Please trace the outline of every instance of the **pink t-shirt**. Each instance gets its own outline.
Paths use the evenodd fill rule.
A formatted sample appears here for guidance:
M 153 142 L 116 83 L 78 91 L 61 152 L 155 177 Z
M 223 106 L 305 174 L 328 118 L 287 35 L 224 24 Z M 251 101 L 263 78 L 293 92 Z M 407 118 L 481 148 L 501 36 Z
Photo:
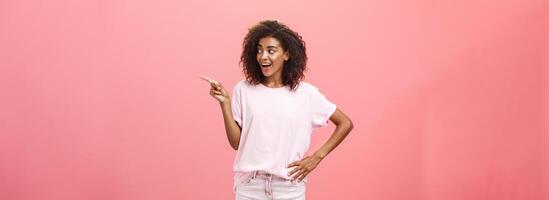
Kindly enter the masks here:
M 290 179 L 287 175 L 291 168 L 285 168 L 288 164 L 303 158 L 309 147 L 311 135 L 314 129 L 328 125 L 329 117 L 336 111 L 336 105 L 328 100 L 314 85 L 302 81 L 295 91 L 290 91 L 288 86 L 277 88 L 270 88 L 262 84 L 252 85 L 242 79 L 234 86 L 232 98 L 232 113 L 235 120 L 242 128 L 239 146 L 234 162 L 233 169 L 235 173 L 234 182 L 235 187 L 247 178 L 249 172 L 260 170 L 285 178 Z

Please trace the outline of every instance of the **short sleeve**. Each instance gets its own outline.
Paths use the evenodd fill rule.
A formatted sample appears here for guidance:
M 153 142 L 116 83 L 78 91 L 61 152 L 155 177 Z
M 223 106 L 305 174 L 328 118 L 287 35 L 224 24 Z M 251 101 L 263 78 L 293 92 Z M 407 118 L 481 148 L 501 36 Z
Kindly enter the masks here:
M 234 119 L 238 124 L 241 128 L 242 126 L 242 113 L 241 88 L 241 84 L 236 84 L 233 90 L 233 93 L 231 99 L 231 104 L 232 114 Z
M 319 89 L 313 86 L 310 92 L 310 99 L 312 116 L 311 116 L 313 128 L 317 128 L 326 126 L 328 125 L 328 121 L 331 116 L 336 110 L 336 105 L 327 99 L 319 90 Z

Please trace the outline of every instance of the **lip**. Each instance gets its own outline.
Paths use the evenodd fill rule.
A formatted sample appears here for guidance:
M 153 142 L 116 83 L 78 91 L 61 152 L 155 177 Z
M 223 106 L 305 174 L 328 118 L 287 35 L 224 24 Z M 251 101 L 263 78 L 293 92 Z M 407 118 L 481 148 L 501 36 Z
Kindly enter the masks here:
M 266 66 L 261 65 L 261 69 L 263 72 L 267 71 L 272 68 L 272 65 Z

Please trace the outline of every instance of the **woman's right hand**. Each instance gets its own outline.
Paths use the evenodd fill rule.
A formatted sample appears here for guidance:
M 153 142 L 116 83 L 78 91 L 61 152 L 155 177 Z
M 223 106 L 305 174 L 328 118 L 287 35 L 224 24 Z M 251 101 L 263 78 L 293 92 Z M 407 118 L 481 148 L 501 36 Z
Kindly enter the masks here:
M 209 82 L 211 86 L 210 91 L 210 95 L 220 102 L 221 103 L 228 102 L 228 101 L 230 98 L 227 91 L 225 89 L 221 83 L 210 78 L 205 76 L 200 76 L 200 78 L 204 80 Z

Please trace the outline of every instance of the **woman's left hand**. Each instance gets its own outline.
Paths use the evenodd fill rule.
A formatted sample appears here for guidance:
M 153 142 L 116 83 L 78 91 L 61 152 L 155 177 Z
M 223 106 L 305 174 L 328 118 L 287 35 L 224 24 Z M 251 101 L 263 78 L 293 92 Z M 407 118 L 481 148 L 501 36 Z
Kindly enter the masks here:
M 292 180 L 292 181 L 299 180 L 297 181 L 302 181 L 311 171 L 315 169 L 322 159 L 320 156 L 315 155 L 311 155 L 303 158 L 301 160 L 290 163 L 287 167 L 288 168 L 294 167 L 294 169 L 293 170 L 289 172 L 288 176 L 290 176 Z

